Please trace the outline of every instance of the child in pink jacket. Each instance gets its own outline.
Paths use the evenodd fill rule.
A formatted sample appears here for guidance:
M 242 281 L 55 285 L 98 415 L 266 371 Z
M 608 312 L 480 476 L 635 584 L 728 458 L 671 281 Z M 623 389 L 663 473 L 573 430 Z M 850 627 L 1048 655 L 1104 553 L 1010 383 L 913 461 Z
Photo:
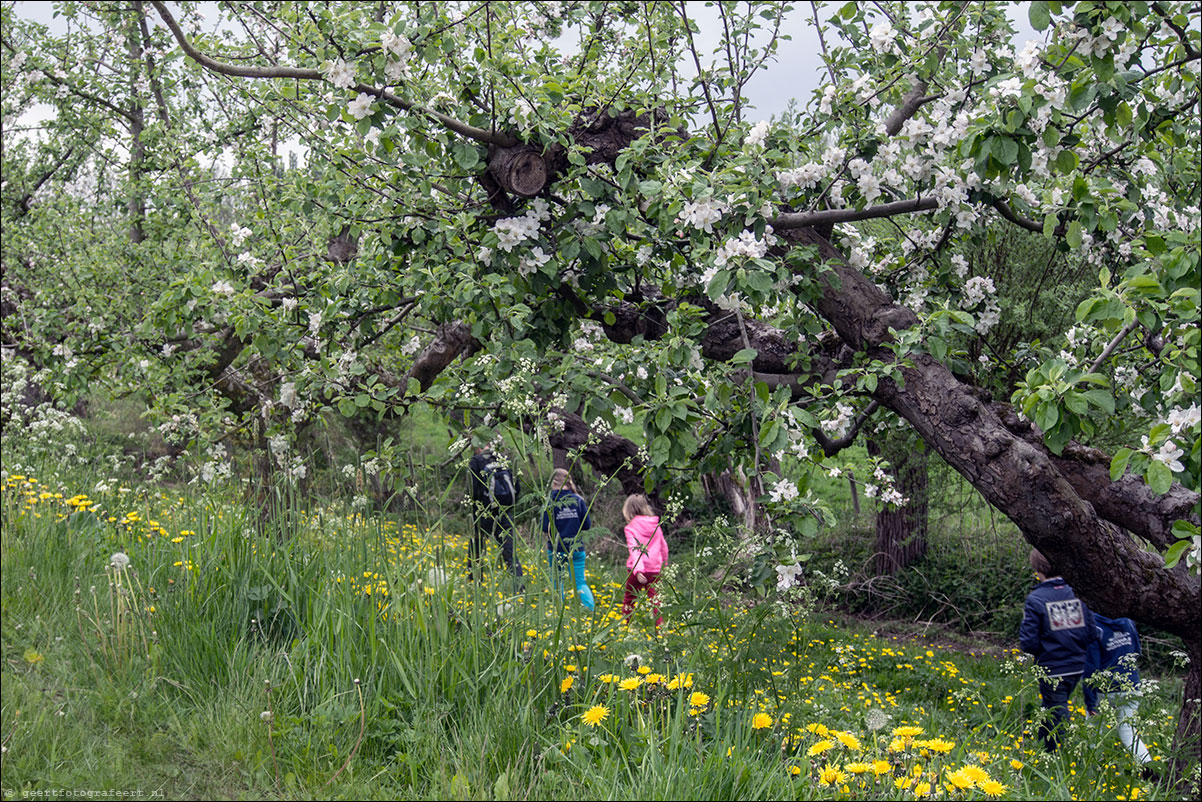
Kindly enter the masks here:
M 628 496 L 623 507 L 623 514 L 626 520 L 625 533 L 629 554 L 626 566 L 629 573 L 625 586 L 623 612 L 628 622 L 638 590 L 646 588 L 648 599 L 652 602 L 657 628 L 661 625 L 660 609 L 654 601 L 656 594 L 653 585 L 658 579 L 668 556 L 668 548 L 659 521 L 646 497 L 638 494 Z

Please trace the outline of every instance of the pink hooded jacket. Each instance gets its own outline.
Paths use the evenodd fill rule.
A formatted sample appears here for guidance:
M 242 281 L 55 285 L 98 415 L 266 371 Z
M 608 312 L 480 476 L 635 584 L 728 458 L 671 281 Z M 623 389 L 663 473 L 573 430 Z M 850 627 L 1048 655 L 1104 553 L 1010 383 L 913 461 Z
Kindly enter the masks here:
M 659 526 L 659 518 L 654 516 L 637 515 L 625 527 L 625 535 L 629 553 L 626 565 L 629 572 L 659 573 L 668 559 L 668 549 L 662 530 Z

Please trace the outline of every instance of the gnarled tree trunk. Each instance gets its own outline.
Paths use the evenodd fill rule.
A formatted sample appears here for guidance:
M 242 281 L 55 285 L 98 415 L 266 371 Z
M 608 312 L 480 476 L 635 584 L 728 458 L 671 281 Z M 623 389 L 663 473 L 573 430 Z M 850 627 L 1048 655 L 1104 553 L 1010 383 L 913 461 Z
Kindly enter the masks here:
M 929 494 L 928 487 L 928 460 L 925 445 L 907 432 L 886 432 L 867 439 L 867 450 L 870 455 L 883 457 L 897 490 L 908 500 L 904 506 L 882 506 L 876 515 L 876 531 L 874 561 L 874 569 L 877 576 L 891 576 L 927 554 L 927 542 Z

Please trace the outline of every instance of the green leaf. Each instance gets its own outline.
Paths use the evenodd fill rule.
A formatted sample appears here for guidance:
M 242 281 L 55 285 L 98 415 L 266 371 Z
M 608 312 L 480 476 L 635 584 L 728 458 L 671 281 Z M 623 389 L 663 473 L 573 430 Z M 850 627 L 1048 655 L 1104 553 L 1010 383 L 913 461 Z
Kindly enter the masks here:
M 1031 2 L 1028 7 L 1028 13 L 1029 21 L 1033 28 L 1038 31 L 1043 31 L 1050 25 L 1051 18 L 1047 3 L 1041 0 L 1036 2 Z
M 1043 233 L 1045 237 L 1052 238 L 1054 235 L 1059 222 L 1057 213 L 1048 213 L 1045 217 L 1043 225 Z
M 662 190 L 662 182 L 653 180 L 644 180 L 639 183 L 639 193 L 644 196 L 649 197 L 657 196 Z
M 1013 165 L 1017 159 L 1019 150 L 1019 143 L 1012 139 L 1007 137 L 995 139 L 995 145 L 994 152 L 1000 162 L 1007 166 Z
M 716 303 L 718 299 L 722 297 L 728 287 L 731 275 L 729 270 L 719 270 L 710 281 L 707 287 L 706 292 L 710 299 Z
M 771 420 L 760 430 L 759 444 L 762 449 L 769 450 L 775 443 L 780 433 L 781 429 L 779 423 L 775 420 Z
M 1065 236 L 1069 246 L 1075 249 L 1080 248 L 1083 240 L 1081 222 L 1074 220 L 1069 226 Z
M 1168 492 L 1172 485 L 1173 481 L 1172 472 L 1166 464 L 1157 460 L 1152 460 L 1149 465 L 1146 476 L 1147 483 L 1155 493 L 1162 495 Z
M 1056 425 L 1059 420 L 1060 412 L 1058 405 L 1054 400 L 1041 402 L 1036 409 L 1035 420 L 1036 424 L 1046 433 L 1050 432 Z
M 1117 481 L 1125 473 L 1129 461 L 1133 453 L 1130 448 L 1122 448 L 1117 451 L 1112 459 L 1110 466 L 1110 477 L 1112 482 Z
M 758 354 L 757 349 L 746 348 L 739 351 L 729 360 L 733 364 L 743 364 L 752 362 Z
M 1070 149 L 1063 149 L 1058 154 L 1055 160 L 1056 169 L 1062 174 L 1066 175 L 1072 173 L 1077 167 L 1079 163 L 1079 158 L 1074 150 Z
M 751 270 L 747 276 L 747 285 L 759 292 L 765 293 L 771 290 L 775 282 L 775 277 L 765 271 L 759 270 Z
M 1114 414 L 1115 408 L 1113 396 L 1108 391 L 1099 389 L 1091 389 L 1083 393 L 1084 398 L 1093 406 L 1110 415 Z
M 1190 540 L 1180 540 L 1169 547 L 1164 556 L 1166 569 L 1175 567 L 1185 553 L 1192 545 Z
M 664 464 L 669 460 L 671 451 L 671 440 L 666 436 L 661 434 L 654 439 L 649 447 L 648 452 L 649 457 L 653 465 L 660 465 Z

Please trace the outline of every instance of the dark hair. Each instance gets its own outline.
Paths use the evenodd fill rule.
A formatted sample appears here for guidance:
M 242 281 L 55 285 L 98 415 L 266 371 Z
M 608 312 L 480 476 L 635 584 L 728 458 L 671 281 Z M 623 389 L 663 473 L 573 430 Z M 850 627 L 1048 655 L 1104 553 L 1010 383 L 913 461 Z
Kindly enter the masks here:
M 1045 556 L 1037 549 L 1032 548 L 1029 557 L 1029 562 L 1032 569 L 1036 572 L 1046 577 L 1053 576 L 1055 573 L 1051 564 Z

